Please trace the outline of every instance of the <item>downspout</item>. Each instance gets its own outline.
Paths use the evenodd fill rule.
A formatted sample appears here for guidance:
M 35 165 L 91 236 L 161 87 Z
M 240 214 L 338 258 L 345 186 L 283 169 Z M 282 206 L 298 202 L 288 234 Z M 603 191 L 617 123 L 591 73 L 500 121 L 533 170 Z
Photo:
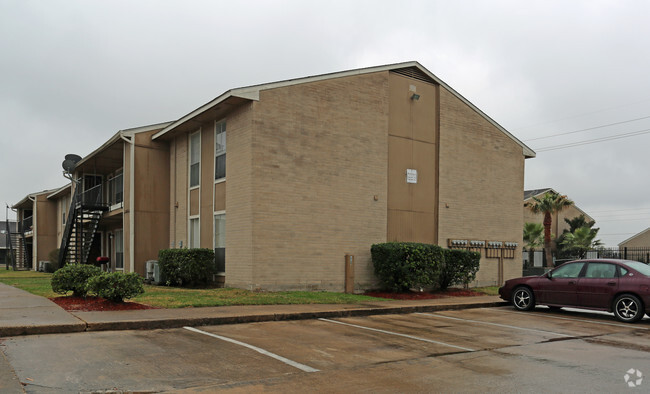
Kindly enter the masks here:
M 135 220 L 134 209 L 134 189 L 135 185 L 134 176 L 134 161 L 135 157 L 134 153 L 135 147 L 134 135 L 132 134 L 129 139 L 123 134 L 119 135 L 123 140 L 131 145 L 130 150 L 130 162 L 129 197 L 129 212 L 130 216 L 129 225 L 129 255 L 130 265 L 129 272 L 134 272 L 134 267 L 135 263 L 134 258 L 134 231 L 135 227 L 134 224 Z
M 38 265 L 36 257 L 37 257 L 38 246 L 37 235 L 38 237 L 37 224 L 38 223 L 37 218 L 38 207 L 37 205 L 36 198 L 28 195 L 28 199 L 33 202 L 32 225 L 33 226 L 32 231 L 32 268 L 37 268 Z M 26 245 L 24 241 L 23 244 L 24 252 L 26 252 Z M 25 230 L 23 227 L 23 237 Z

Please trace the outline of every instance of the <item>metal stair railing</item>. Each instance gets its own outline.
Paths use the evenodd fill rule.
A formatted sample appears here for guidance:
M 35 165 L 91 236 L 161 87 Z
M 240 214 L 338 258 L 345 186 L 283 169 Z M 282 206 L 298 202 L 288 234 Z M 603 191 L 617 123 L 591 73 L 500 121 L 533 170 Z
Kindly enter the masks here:
M 72 198 L 67 217 L 66 222 L 66 226 L 62 238 L 59 252 L 58 263 L 58 267 L 63 267 L 68 253 L 68 249 L 72 235 L 73 226 L 75 221 L 79 193 L 75 188 L 75 192 Z

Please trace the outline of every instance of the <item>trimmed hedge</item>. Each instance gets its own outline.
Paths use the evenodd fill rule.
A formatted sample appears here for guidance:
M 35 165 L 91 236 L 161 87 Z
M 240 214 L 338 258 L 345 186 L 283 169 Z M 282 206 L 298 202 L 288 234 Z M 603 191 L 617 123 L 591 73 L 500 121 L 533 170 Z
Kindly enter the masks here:
M 51 282 L 52 290 L 57 293 L 61 294 L 65 294 L 70 291 L 73 291 L 73 296 L 84 297 L 87 295 L 87 283 L 90 278 L 97 275 L 100 275 L 102 272 L 100 268 L 92 265 L 74 263 L 76 264 L 68 264 L 58 270 L 52 275 Z
M 444 289 L 454 285 L 462 285 L 466 286 L 475 279 L 480 263 L 481 254 L 477 252 L 472 252 L 460 249 L 445 249 L 445 262 L 440 277 L 439 285 L 440 289 Z
M 444 249 L 436 245 L 416 243 L 408 243 L 392 242 L 372 245 L 371 254 L 374 267 L 374 271 L 384 288 L 397 292 L 406 291 L 412 288 L 422 288 L 436 285 L 440 274 L 441 266 L 444 262 Z
M 480 263 L 480 253 L 454 249 L 444 249 L 440 246 L 428 244 L 401 242 L 392 242 L 372 245 L 371 254 L 375 273 L 384 289 L 399 292 L 407 291 L 413 289 L 432 287 L 442 289 L 455 285 L 466 285 L 475 279 Z
M 192 286 L 204 285 L 213 281 L 213 277 L 216 272 L 214 250 L 205 248 L 195 248 L 193 249 L 165 249 L 159 251 L 159 263 L 162 276 L 166 279 L 166 284 L 185 287 Z
M 110 272 L 112 273 L 104 273 L 90 278 L 87 283 L 87 288 L 89 292 L 108 300 L 115 302 L 123 302 L 124 299 L 132 298 L 145 292 L 143 282 L 143 278 L 136 273 Z

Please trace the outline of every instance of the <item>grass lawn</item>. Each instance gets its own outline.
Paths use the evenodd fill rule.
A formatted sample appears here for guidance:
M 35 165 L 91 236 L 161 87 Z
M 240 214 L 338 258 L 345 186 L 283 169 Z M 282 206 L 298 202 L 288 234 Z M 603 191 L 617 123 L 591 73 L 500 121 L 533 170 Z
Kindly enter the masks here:
M 193 289 L 145 285 L 145 293 L 132 299 L 131 301 L 162 308 L 175 308 L 234 305 L 264 305 L 287 304 L 344 304 L 383 300 L 379 298 L 360 295 L 330 292 L 313 292 L 301 291 L 279 292 L 256 292 L 239 289 L 227 288 Z M 34 294 L 50 298 L 62 296 L 53 292 L 50 285 L 51 274 L 31 271 L 13 271 L 0 268 L 0 282 L 22 289 Z M 498 295 L 498 286 L 471 289 L 477 292 L 489 295 Z
M 222 288 L 204 289 L 190 289 L 160 286 L 145 285 L 145 293 L 132 299 L 132 301 L 162 308 L 173 308 L 236 305 L 262 305 L 285 304 L 337 304 L 356 303 L 373 300 L 377 302 L 378 298 L 359 295 L 329 292 L 303 292 L 299 291 L 287 292 L 255 292 L 239 289 Z M 13 271 L 0 268 L 0 282 L 29 292 L 37 295 L 49 298 L 63 296 L 52 291 L 50 281 L 52 274 L 30 271 Z
M 50 298 L 51 297 L 61 296 L 58 294 L 53 292 L 50 283 L 50 279 L 52 274 L 32 271 L 19 271 L 7 270 L 0 266 L 0 282 L 29 292 L 41 296 Z

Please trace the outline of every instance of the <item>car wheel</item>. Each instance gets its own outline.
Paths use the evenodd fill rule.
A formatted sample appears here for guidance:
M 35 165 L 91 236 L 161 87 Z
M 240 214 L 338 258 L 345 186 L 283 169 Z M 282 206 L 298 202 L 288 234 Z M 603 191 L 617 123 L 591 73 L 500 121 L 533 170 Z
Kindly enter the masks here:
M 515 308 L 522 311 L 527 311 L 533 308 L 535 304 L 534 296 L 532 291 L 527 287 L 519 287 L 514 290 L 512 297 L 512 303 Z
M 641 320 L 644 314 L 643 304 L 636 296 L 629 294 L 624 294 L 619 296 L 615 300 L 613 309 L 615 316 L 619 321 L 632 323 Z

